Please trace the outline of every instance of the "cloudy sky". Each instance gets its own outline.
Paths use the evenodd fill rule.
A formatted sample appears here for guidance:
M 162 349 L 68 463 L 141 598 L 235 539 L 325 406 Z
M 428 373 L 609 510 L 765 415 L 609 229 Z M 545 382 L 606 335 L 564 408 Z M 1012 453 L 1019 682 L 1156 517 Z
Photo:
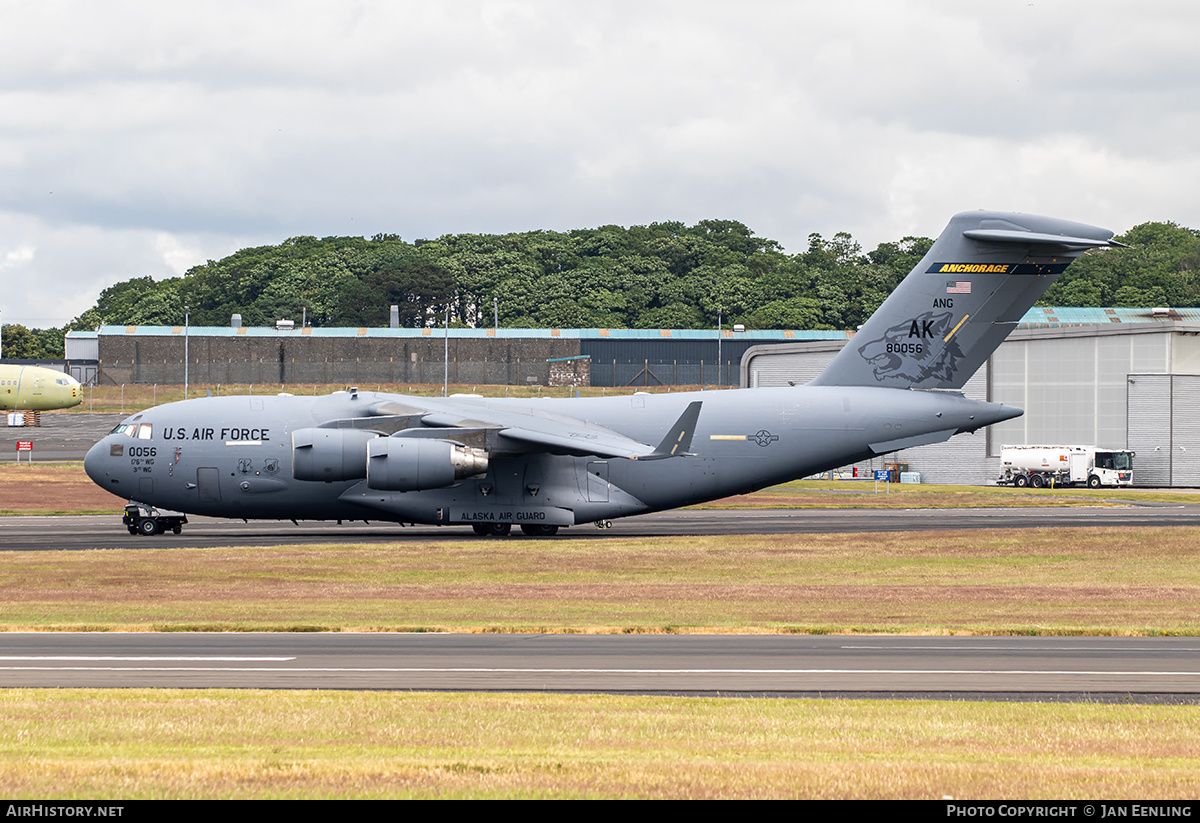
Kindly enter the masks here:
M 1200 227 L 1200 6 L 1190 2 L 886 0 L 836 3 L 780 2 L 496 0 L 169 3 L 0 0 L 0 317 L 30 326 L 58 326 L 92 305 L 103 287 L 136 276 L 170 277 L 248 245 L 276 243 L 288 237 L 396 233 L 409 240 L 461 232 L 499 232 L 714 218 L 736 219 L 795 253 L 806 248 L 808 234 L 849 231 L 867 248 L 911 234 L 934 236 L 956 210 L 987 208 L 1044 213 L 1122 230 L 1151 219 Z

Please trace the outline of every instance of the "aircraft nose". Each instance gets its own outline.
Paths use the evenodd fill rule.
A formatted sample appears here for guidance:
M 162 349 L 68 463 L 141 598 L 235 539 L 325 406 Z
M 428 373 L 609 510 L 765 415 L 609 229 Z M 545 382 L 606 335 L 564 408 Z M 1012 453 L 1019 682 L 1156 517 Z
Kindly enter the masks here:
M 105 487 L 104 464 L 109 447 L 106 441 L 102 440 L 91 447 L 85 456 L 84 461 L 85 473 L 98 485 Z

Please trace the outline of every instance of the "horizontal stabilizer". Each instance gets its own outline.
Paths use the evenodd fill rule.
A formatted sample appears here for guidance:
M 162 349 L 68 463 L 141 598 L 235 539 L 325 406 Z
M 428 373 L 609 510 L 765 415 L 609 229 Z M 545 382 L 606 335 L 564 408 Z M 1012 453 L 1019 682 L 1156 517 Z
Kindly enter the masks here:
M 1075 237 L 1035 232 L 993 229 L 964 230 L 963 236 L 974 240 L 1044 246 L 1056 246 L 1068 249 L 1072 248 L 1127 247 L 1123 244 L 1110 240 L 1104 240 L 1095 238 Z

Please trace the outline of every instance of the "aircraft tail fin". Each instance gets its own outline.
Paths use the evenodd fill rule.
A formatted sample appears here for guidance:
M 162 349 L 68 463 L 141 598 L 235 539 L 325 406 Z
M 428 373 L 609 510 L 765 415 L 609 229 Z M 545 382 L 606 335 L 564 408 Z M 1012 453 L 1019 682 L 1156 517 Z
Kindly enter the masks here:
M 922 260 L 810 385 L 877 386 L 922 389 L 960 389 L 1071 262 L 1089 249 L 1122 246 L 1110 239 L 1114 233 L 1098 227 L 1048 217 L 1002 212 L 976 211 L 956 214 Z

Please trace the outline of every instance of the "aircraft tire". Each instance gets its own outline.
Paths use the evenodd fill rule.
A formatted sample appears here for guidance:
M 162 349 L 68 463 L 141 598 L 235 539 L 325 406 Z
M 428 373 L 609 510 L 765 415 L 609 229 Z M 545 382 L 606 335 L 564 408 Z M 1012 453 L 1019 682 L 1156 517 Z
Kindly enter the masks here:
M 528 536 L 552 536 L 556 534 L 559 527 L 552 525 L 533 524 L 529 525 L 521 525 L 521 531 Z
M 1101 487 L 1102 483 L 1100 477 L 1093 475 L 1088 477 L 1088 487 L 1093 489 L 1097 489 Z
M 138 523 L 137 528 L 140 534 L 146 536 L 152 536 L 158 534 L 160 531 L 158 524 L 153 518 L 143 518 Z
M 499 537 L 508 536 L 511 531 L 511 524 L 505 523 L 495 523 L 486 526 L 489 535 Z
M 489 536 L 491 533 L 490 528 L 490 524 L 473 524 L 472 527 L 474 534 L 478 536 Z

